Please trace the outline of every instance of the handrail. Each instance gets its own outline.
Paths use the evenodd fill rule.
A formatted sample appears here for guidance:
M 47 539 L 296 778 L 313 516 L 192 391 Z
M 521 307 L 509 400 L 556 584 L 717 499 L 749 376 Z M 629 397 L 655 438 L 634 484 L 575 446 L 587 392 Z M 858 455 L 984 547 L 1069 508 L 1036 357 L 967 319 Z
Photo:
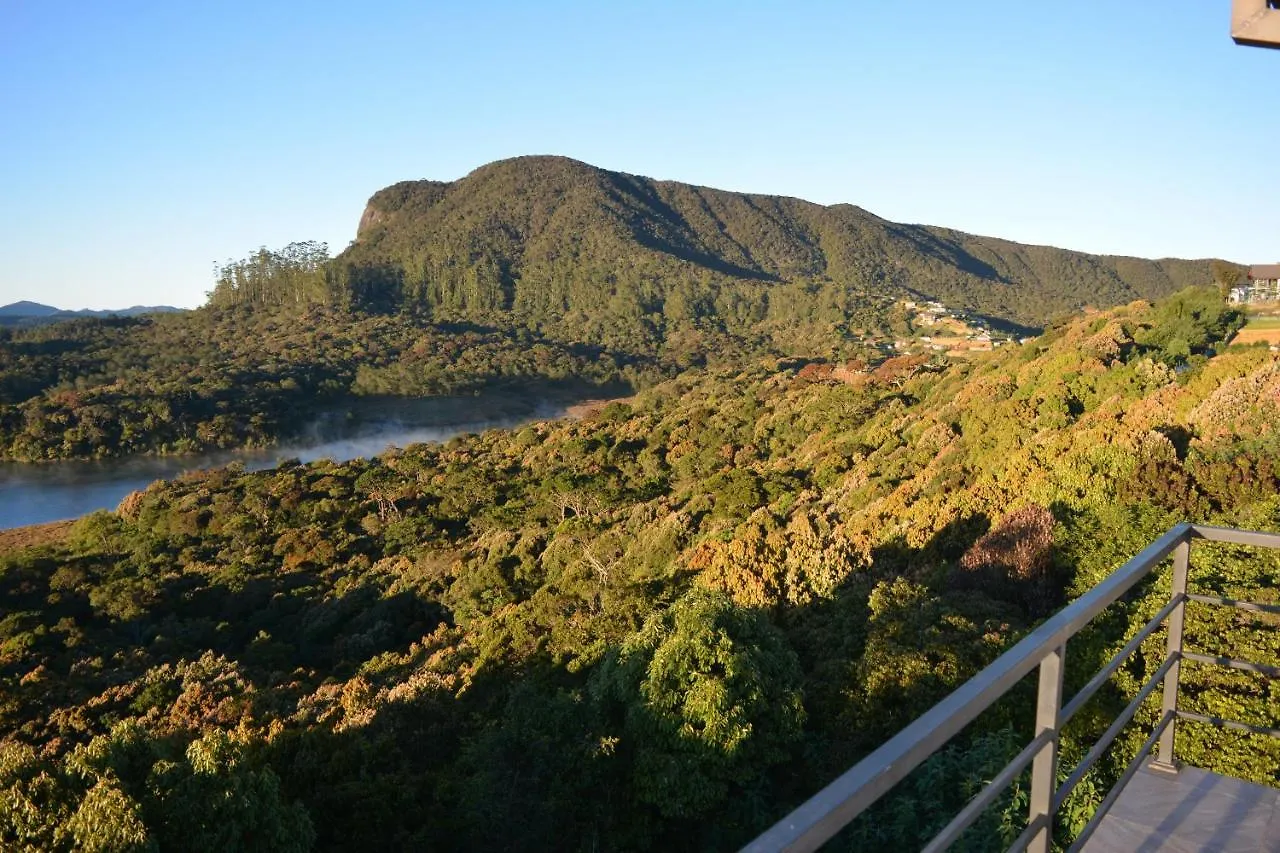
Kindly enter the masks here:
M 1195 602 L 1232 607 L 1243 611 L 1274 614 L 1280 614 L 1280 604 L 1273 604 L 1245 601 L 1218 596 L 1213 596 L 1198 594 L 1188 594 L 1187 598 Z
M 1184 651 L 1182 657 L 1187 660 L 1205 663 L 1212 663 L 1239 670 L 1265 675 L 1271 678 L 1280 678 L 1280 667 L 1241 660 L 1224 656 L 1216 656 Z
M 1165 620 L 1185 599 L 1174 598 L 1149 621 L 1093 678 L 1077 691 L 1075 695 L 1062 709 L 1059 720 L 1061 725 L 1065 725 L 1092 697 L 1124 663 L 1131 654 L 1152 634 L 1161 627 Z
M 1280 549 L 1280 534 L 1196 524 L 1191 525 L 1192 537 L 1211 541 L 1253 546 L 1275 549 Z
M 1162 680 L 1164 685 L 1160 722 L 1081 835 L 1091 834 L 1146 755 L 1159 742 L 1159 767 L 1172 770 L 1177 719 L 1207 719 L 1176 709 L 1180 667 L 1183 659 L 1237 665 L 1241 662 L 1182 652 L 1182 626 L 1187 600 L 1207 601 L 1207 597 L 1189 595 L 1186 588 L 1191 541 L 1202 540 L 1280 549 L 1280 535 L 1185 523 L 1176 525 L 1079 598 L 1066 606 L 920 717 L 743 848 L 743 853 L 815 850 L 897 784 L 1033 670 L 1041 670 L 1035 737 L 925 848 L 937 851 L 948 847 L 1029 764 L 1033 768 L 1028 827 L 1010 849 L 1046 853 L 1051 845 L 1053 816 L 1076 783 Z M 1067 641 L 1172 555 L 1174 566 L 1169 603 L 1064 706 L 1061 687 Z M 1057 748 L 1062 726 L 1167 618 L 1167 655 L 1155 674 L 1061 787 L 1056 790 Z M 1276 676 L 1253 664 L 1249 669 Z M 1208 603 L 1236 604 L 1225 599 Z
M 1060 807 L 1092 766 L 1103 754 L 1123 729 L 1132 719 L 1140 707 L 1162 681 L 1176 662 L 1176 659 L 1169 658 L 1158 669 L 1095 744 L 1081 760 L 1071 774 L 1054 795 L 1054 810 Z
M 1128 783 L 1140 768 L 1143 760 L 1155 745 L 1172 726 L 1177 717 L 1171 712 L 1163 712 L 1153 731 L 1139 748 L 1136 755 L 1130 762 L 1115 785 L 1106 794 L 1095 813 L 1078 835 L 1069 849 L 1069 853 L 1075 853 L 1081 849 L 1096 829 Z

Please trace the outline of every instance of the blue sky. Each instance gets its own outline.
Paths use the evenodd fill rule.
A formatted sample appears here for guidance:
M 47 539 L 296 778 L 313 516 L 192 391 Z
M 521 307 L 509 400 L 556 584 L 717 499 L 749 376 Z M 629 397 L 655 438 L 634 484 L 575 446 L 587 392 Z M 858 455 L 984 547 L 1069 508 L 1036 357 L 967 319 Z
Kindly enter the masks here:
M 213 263 L 296 240 L 324 240 L 337 252 L 350 241 L 367 197 L 384 185 L 410 178 L 455 179 L 493 159 L 540 152 L 568 155 L 607 168 L 724 188 L 857 204 L 887 218 L 1091 251 L 1144 256 L 1225 257 L 1243 262 L 1280 261 L 1274 218 L 1280 180 L 1269 159 L 1280 135 L 1280 52 L 1235 47 L 1228 38 L 1229 0 L 893 3 L 876 0 L 829 2 L 425 2 L 341 3 L 0 0 L 0 304 L 27 298 L 64 307 L 122 307 L 134 304 L 199 305 L 211 285 Z

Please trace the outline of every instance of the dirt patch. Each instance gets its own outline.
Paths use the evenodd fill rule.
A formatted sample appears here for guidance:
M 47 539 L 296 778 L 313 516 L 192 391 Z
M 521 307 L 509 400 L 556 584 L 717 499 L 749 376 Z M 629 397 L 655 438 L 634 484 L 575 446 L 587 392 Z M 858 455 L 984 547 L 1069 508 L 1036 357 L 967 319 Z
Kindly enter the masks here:
M 587 400 L 568 406 L 565 411 L 564 418 L 578 420 L 596 415 L 611 403 L 629 404 L 635 399 L 634 395 L 629 397 Z
M 1236 334 L 1230 343 L 1237 344 L 1249 344 L 1263 342 L 1274 344 L 1280 344 L 1280 327 L 1275 328 L 1257 327 L 1246 327 Z
M 0 552 L 7 552 L 42 545 L 56 543 L 64 539 L 75 521 L 54 522 L 4 530 L 0 530 Z

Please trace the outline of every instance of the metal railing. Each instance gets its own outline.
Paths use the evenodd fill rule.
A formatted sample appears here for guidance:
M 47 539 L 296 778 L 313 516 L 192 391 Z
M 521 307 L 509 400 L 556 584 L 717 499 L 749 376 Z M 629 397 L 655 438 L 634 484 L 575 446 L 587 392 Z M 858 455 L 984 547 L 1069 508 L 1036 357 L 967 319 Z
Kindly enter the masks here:
M 1190 546 L 1195 539 L 1280 549 L 1280 535 L 1183 523 L 1174 527 L 1078 599 L 1056 613 L 982 671 L 744 848 L 744 853 L 814 850 L 864 811 L 1032 671 L 1040 670 L 1033 740 L 923 849 L 930 851 L 946 850 L 1030 765 L 1031 785 L 1028 827 L 1008 849 L 1047 853 L 1051 846 L 1054 814 L 1156 688 L 1163 685 L 1161 712 L 1153 731 L 1073 843 L 1072 851 L 1082 848 L 1154 746 L 1160 749 L 1151 767 L 1175 773 L 1174 741 L 1179 718 L 1280 737 L 1280 731 L 1177 709 L 1180 666 L 1183 660 L 1217 664 L 1280 678 L 1280 667 L 1183 651 L 1185 603 L 1191 601 L 1263 613 L 1280 613 L 1280 606 L 1187 593 Z M 1173 561 L 1170 600 L 1127 644 L 1064 705 L 1063 678 L 1067 641 L 1172 555 Z M 1161 665 L 1067 778 L 1055 790 L 1060 730 L 1167 619 L 1167 652 Z

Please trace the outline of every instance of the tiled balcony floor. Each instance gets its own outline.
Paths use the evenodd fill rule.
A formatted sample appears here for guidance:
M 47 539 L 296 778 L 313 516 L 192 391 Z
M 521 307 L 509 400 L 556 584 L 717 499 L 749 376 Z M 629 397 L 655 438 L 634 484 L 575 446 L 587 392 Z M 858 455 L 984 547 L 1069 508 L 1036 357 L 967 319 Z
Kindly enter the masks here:
M 1085 853 L 1154 853 L 1161 850 L 1176 853 L 1256 853 L 1260 851 L 1280 851 L 1280 790 L 1214 774 L 1194 767 L 1184 767 L 1176 774 L 1162 774 L 1145 767 L 1134 776 L 1084 848 Z

